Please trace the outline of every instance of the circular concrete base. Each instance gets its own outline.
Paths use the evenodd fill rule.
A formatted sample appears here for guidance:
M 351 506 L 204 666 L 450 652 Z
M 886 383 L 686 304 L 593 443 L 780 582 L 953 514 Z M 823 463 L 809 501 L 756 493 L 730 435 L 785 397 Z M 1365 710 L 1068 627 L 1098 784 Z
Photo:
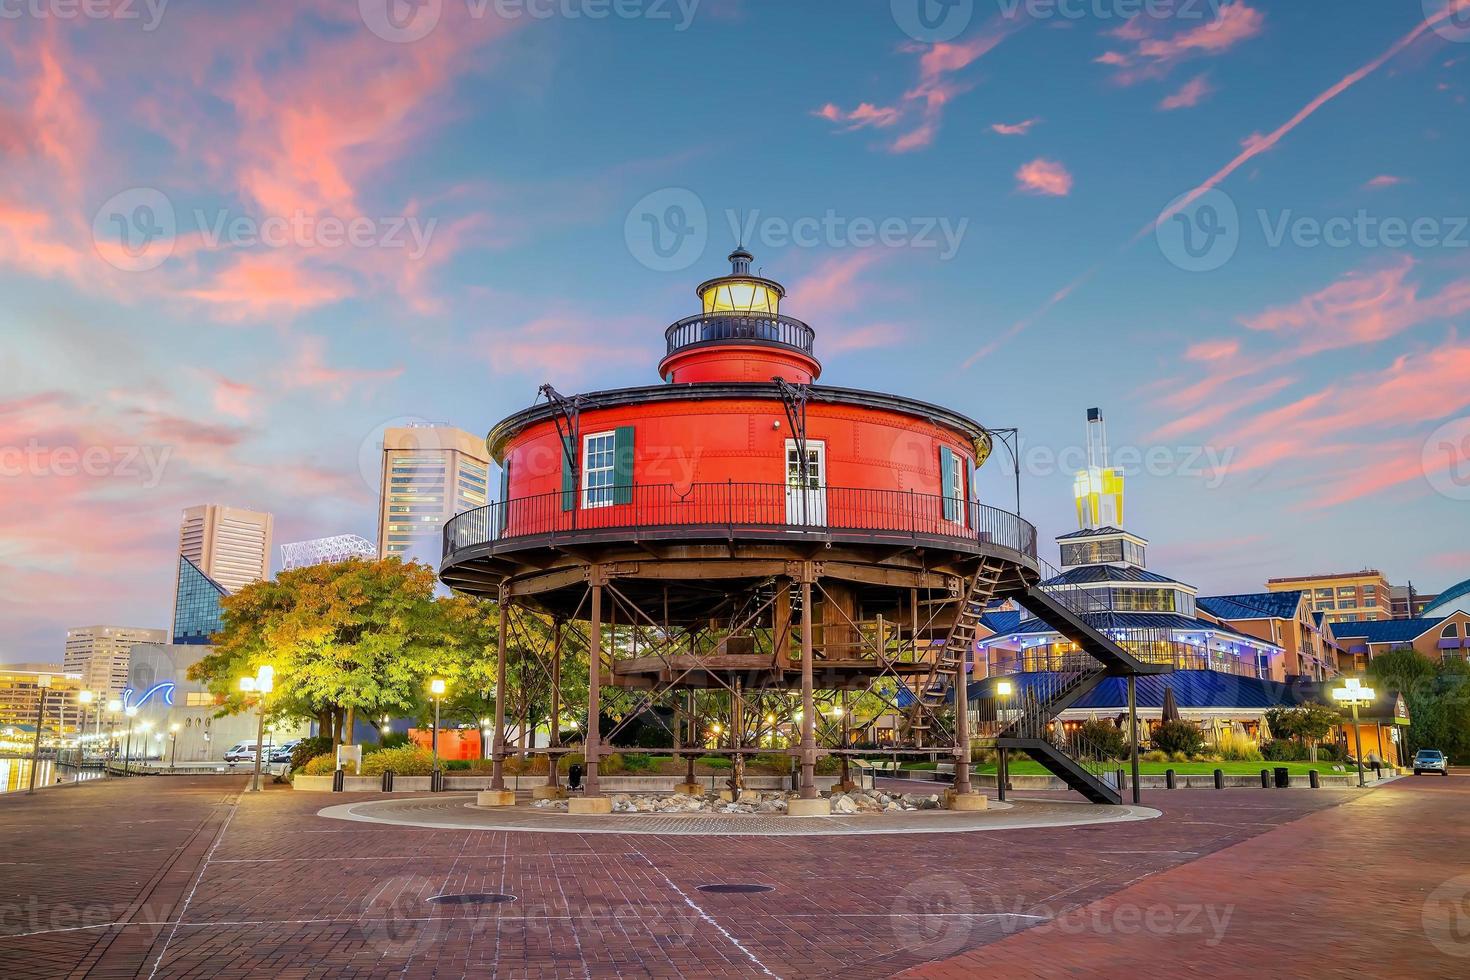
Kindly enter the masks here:
M 484 810 L 473 806 L 473 796 L 433 795 L 342 804 L 317 811 L 321 817 L 378 824 L 443 829 L 589 834 L 783 836 L 866 835 L 953 833 L 1118 823 L 1156 818 L 1161 812 L 1147 807 L 1098 805 L 1071 801 L 1024 800 L 992 804 L 984 811 L 919 810 L 794 818 L 779 814 L 679 813 L 613 813 L 577 814 L 523 806 Z

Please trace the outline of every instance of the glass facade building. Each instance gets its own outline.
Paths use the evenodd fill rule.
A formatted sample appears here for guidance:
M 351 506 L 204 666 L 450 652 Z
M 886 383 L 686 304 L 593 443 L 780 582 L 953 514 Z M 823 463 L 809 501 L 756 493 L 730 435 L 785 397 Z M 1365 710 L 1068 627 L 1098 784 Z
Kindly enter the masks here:
M 179 562 L 172 636 L 175 644 L 205 645 L 210 643 L 212 636 L 222 628 L 222 614 L 221 599 L 228 591 L 209 577 L 187 557 L 180 555 Z

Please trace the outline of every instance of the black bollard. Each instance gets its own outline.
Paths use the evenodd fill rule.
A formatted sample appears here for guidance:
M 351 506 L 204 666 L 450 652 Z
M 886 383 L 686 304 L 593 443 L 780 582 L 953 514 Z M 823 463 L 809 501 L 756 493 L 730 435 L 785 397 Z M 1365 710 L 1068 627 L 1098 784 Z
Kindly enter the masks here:
M 1318 771 L 1314 769 L 1309 771 L 1309 784 L 1311 789 L 1320 789 L 1320 779 Z
M 333 772 L 332 792 L 343 792 L 345 785 L 345 774 L 343 768 L 338 768 Z
M 1224 788 L 1224 774 L 1222 770 L 1217 768 L 1213 771 L 1214 785 L 1215 789 L 1219 790 Z
M 390 769 L 385 769 L 382 775 L 382 791 L 386 793 L 393 791 L 394 772 Z
M 1119 768 L 1115 770 L 1116 784 L 1120 794 L 1124 791 L 1126 784 L 1125 769 Z
M 1270 788 L 1271 784 L 1271 780 L 1270 771 L 1267 769 L 1262 769 L 1260 775 L 1262 788 Z
M 1176 788 L 1176 772 L 1172 769 L 1167 769 L 1165 773 L 1166 789 L 1172 790 Z
M 1275 786 L 1278 788 L 1289 788 L 1290 784 L 1290 772 L 1288 767 L 1276 767 L 1275 772 Z

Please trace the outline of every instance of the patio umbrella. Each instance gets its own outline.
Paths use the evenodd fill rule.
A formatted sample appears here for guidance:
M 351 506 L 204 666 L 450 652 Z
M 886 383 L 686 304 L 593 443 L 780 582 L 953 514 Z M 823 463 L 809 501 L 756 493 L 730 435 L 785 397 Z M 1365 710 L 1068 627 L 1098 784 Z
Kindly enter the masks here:
M 1171 687 L 1165 685 L 1161 715 L 1161 719 L 1164 723 L 1181 720 L 1181 716 Z

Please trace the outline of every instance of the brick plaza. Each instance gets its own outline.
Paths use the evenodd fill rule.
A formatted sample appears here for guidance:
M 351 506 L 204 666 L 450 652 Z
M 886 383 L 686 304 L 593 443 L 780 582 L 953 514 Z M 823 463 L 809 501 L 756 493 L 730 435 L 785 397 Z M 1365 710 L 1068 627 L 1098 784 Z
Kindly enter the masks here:
M 0 975 L 7 977 L 504 977 L 893 976 L 1115 976 L 1133 972 L 1215 976 L 1295 975 L 1458 977 L 1470 970 L 1470 936 L 1463 929 L 1470 870 L 1470 778 L 1405 778 L 1365 792 L 1290 790 L 1194 790 L 1147 794 L 1143 802 L 1165 811 L 1159 819 L 1111 825 L 905 836 L 734 837 L 558 834 L 379 826 L 317 817 L 344 797 L 273 786 L 255 797 L 233 776 L 118 780 L 1 798 Z M 469 893 L 514 895 L 502 904 L 435 904 L 429 897 Z M 721 882 L 766 885 L 768 892 L 724 894 L 698 890 Z

